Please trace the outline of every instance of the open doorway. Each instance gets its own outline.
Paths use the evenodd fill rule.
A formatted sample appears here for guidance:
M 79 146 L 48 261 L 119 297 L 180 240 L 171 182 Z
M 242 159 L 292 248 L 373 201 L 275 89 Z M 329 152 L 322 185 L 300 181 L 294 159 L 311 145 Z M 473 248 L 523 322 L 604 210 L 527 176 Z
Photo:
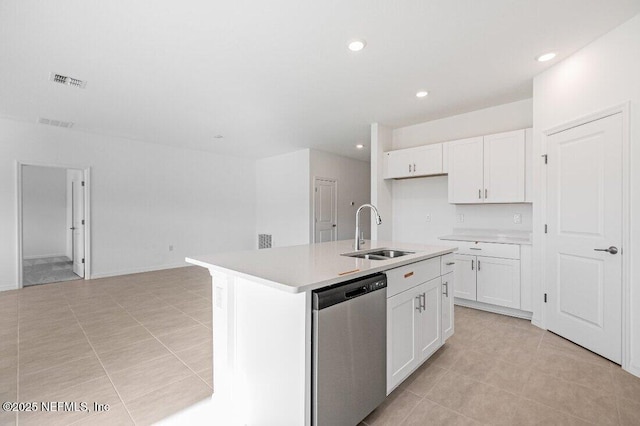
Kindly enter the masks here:
M 22 164 L 19 168 L 19 191 L 20 195 L 19 212 L 19 230 L 20 242 L 19 267 L 22 287 L 83 279 L 85 275 L 86 256 L 85 243 L 86 213 L 85 209 L 86 187 L 85 171 L 78 169 Z

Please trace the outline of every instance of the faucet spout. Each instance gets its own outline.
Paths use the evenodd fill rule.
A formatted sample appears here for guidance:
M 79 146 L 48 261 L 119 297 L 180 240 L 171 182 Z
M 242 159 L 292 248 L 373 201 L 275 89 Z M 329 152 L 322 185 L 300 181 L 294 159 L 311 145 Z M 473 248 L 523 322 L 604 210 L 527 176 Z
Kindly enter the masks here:
M 360 223 L 359 218 L 361 210 L 366 207 L 371 209 L 375 215 L 376 224 L 379 225 L 383 222 L 379 214 L 377 209 L 374 205 L 370 204 L 364 204 L 358 208 L 356 212 L 356 221 L 355 238 L 355 242 L 354 247 L 356 251 L 360 249 Z

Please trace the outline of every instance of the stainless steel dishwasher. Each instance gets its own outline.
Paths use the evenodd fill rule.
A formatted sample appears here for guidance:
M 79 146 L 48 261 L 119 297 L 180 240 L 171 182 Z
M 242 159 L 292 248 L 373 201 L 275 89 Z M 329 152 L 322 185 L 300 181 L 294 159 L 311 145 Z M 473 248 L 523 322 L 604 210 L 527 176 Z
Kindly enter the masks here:
M 355 426 L 384 401 L 386 394 L 386 278 L 383 273 L 344 283 L 313 293 L 313 311 L 312 324 L 313 330 L 312 353 L 312 426 Z

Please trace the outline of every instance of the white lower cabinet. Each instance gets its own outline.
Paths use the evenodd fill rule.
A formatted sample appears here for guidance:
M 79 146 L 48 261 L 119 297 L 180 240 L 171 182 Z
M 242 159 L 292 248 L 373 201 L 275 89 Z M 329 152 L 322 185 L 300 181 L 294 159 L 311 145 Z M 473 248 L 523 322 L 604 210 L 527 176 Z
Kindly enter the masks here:
M 442 338 L 444 342 L 454 334 L 454 296 L 453 292 L 455 287 L 454 284 L 454 272 L 452 272 L 442 276 Z
M 454 294 L 456 298 L 470 300 L 517 309 L 521 309 L 521 284 L 519 250 L 517 246 L 502 244 L 493 244 L 485 243 L 465 247 L 461 245 L 460 251 L 464 253 L 471 253 L 475 251 L 479 255 L 469 254 L 455 254 L 455 287 Z
M 401 293 L 391 292 L 387 300 L 387 394 L 395 388 L 438 349 L 442 346 L 445 338 L 453 334 L 453 272 L 433 278 L 434 259 L 439 262 L 435 266 L 440 266 L 440 260 L 436 258 L 388 271 L 387 276 L 389 288 L 405 288 Z M 399 280 L 413 280 L 414 284 L 410 288 L 400 287 Z

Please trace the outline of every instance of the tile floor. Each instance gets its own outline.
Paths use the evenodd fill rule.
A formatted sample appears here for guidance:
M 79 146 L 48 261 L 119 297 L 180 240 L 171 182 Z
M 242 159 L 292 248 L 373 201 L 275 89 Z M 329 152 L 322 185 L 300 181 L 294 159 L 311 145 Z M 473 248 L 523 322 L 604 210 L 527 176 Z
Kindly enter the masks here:
M 95 280 L 58 283 L 0 293 L 0 401 L 85 401 L 111 404 L 108 413 L 9 413 L 0 411 L 0 425 L 56 425 L 71 424 L 104 425 L 149 424 L 209 396 L 212 392 L 211 297 L 210 277 L 205 269 L 193 267 Z M 628 374 L 615 365 L 553 334 L 537 329 L 525 321 L 456 306 L 456 334 L 362 423 L 369 426 L 393 425 L 503 424 L 512 425 L 640 425 L 640 379 Z
M 49 284 L 0 293 L 0 401 L 70 401 L 109 404 L 111 408 L 108 412 L 48 412 L 15 413 L 0 411 L 0 425 L 26 425 L 103 424 L 107 425 L 150 424 L 212 394 L 212 353 L 211 290 L 210 277 L 206 269 L 193 267 L 93 280 Z
M 362 423 L 369 426 L 390 425 L 477 425 L 482 424 L 509 425 L 640 425 L 640 379 L 625 372 L 618 366 L 552 333 L 543 331 L 522 320 L 456 306 L 455 334 L 442 348 L 397 389 Z
M 24 286 L 28 286 L 49 283 L 77 280 L 82 278 L 73 272 L 73 265 L 71 260 L 66 257 L 48 257 L 50 258 L 30 259 L 23 259 L 23 280 Z

